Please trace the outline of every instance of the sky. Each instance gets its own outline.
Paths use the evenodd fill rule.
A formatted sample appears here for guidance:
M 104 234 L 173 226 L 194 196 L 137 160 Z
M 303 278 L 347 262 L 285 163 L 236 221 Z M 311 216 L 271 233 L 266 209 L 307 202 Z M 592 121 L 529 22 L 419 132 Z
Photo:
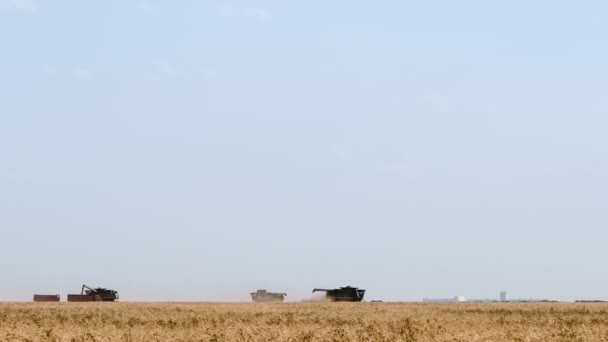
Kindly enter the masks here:
M 0 300 L 31 300 L 32 293 L 79 293 L 81 283 L 118 289 L 124 301 L 247 301 L 249 292 L 259 288 L 288 293 L 288 301 L 307 298 L 314 287 L 358 286 L 367 290 L 366 299 L 416 301 L 426 297 L 496 298 L 503 289 L 513 298 L 608 299 L 608 248 L 608 95 L 608 3 L 604 1 L 516 0 L 345 1 L 133 0 L 80 1 L 74 0 L 0 0 Z

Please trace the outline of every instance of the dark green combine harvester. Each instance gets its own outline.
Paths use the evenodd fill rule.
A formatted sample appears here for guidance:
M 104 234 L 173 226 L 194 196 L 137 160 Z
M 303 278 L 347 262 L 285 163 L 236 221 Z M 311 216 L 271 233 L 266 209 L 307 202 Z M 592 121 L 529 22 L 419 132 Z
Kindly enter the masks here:
M 98 295 L 100 296 L 102 301 L 107 301 L 111 302 L 115 301 L 119 299 L 119 296 L 118 291 L 113 290 L 104 288 L 92 288 L 88 286 L 83 284 L 81 292 L 81 295 L 90 295 L 88 296 Z
M 356 287 L 347 286 L 345 287 L 341 287 L 338 289 L 314 289 L 312 293 L 319 292 L 326 292 L 326 300 L 333 302 L 361 302 L 363 299 L 366 290 L 356 288 Z
M 268 291 L 263 289 L 259 289 L 255 292 L 251 292 L 250 294 L 254 302 L 284 302 L 284 297 L 288 294 L 284 293 L 278 293 L 266 292 Z

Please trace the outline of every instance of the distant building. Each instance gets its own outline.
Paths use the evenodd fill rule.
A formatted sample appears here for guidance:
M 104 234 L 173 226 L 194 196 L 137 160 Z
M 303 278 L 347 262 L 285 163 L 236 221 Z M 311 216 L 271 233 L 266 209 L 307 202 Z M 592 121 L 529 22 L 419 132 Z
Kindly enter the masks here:
M 509 298 L 507 291 L 501 291 L 498 298 L 488 299 L 471 299 L 467 300 L 462 296 L 458 296 L 451 298 L 441 298 L 437 299 L 431 298 L 423 298 L 422 302 L 439 303 L 454 303 L 458 302 L 479 303 L 495 303 L 500 302 L 523 303 L 548 302 L 556 302 L 555 300 L 530 298 L 529 299 Z M 598 302 L 598 300 L 590 302 Z

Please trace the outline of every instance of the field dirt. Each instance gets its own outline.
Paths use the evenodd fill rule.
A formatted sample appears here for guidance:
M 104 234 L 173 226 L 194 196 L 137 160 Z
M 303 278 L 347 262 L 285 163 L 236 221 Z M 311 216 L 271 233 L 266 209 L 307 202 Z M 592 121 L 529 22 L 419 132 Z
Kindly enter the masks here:
M 527 304 L 507 303 L 469 304 L 381 303 L 283 303 L 279 304 L 249 303 L 17 303 L 0 303 L 0 341 L 452 341 L 608 341 L 608 304 L 550 303 Z

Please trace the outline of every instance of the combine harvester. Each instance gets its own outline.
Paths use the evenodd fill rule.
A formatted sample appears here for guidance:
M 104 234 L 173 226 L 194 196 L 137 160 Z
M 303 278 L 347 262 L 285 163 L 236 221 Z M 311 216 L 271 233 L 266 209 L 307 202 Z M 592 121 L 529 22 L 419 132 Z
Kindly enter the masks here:
M 267 292 L 267 290 L 263 289 L 259 289 L 255 292 L 251 292 L 250 294 L 254 302 L 283 302 L 285 297 L 288 295 L 285 293 L 277 293 Z
M 347 286 L 345 287 L 341 287 L 338 289 L 319 289 L 315 288 L 312 293 L 319 292 L 326 292 L 326 301 L 335 302 L 361 302 L 363 299 L 366 290 L 356 288 L 356 287 Z
M 104 288 L 93 288 L 83 284 L 81 290 L 81 294 L 68 294 L 67 298 L 68 302 L 97 302 L 101 301 L 106 302 L 113 302 L 119 299 L 118 291 L 113 290 Z

